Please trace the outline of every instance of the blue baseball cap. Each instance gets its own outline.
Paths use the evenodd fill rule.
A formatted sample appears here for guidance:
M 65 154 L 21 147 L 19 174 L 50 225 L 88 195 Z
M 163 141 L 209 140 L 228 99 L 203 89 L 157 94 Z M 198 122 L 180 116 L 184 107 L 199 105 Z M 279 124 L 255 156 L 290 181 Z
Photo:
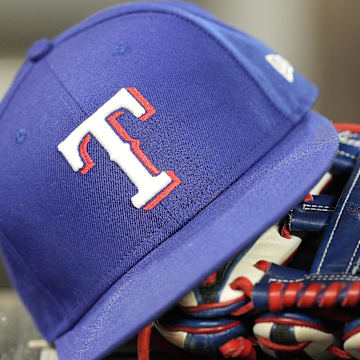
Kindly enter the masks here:
M 188 3 L 129 3 L 98 13 L 52 40 L 41 40 L 30 48 L 27 59 L 0 107 L 0 240 L 9 275 L 40 330 L 48 341 L 56 343 L 60 359 L 100 359 L 130 338 L 281 217 L 303 197 L 329 167 L 337 149 L 337 135 L 330 122 L 310 110 L 317 96 L 317 90 L 282 57 L 256 39 L 221 22 L 201 9 Z

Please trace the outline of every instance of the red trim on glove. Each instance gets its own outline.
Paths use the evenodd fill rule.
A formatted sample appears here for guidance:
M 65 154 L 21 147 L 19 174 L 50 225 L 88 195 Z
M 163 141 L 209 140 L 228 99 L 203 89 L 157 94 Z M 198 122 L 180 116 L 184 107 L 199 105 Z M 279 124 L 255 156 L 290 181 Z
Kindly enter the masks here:
M 303 283 L 293 282 L 295 283 L 290 283 L 287 287 L 285 291 L 283 302 L 284 306 L 287 307 L 293 307 L 296 302 L 297 295 L 301 290 L 304 286 L 304 284 Z
M 345 335 L 343 337 L 343 341 L 345 341 L 354 335 L 360 332 L 360 327 L 358 327 L 354 329 L 349 332 Z
M 270 288 L 269 286 L 268 300 L 269 308 L 271 312 L 279 312 L 283 310 L 282 296 L 282 292 L 285 285 L 284 283 L 271 283 Z
M 349 288 L 341 304 L 342 307 L 353 307 L 357 305 L 359 301 L 360 297 L 360 282 L 354 282 Z
M 334 282 L 327 287 L 319 302 L 319 307 L 324 307 L 326 308 L 333 307 L 336 303 L 341 292 L 346 286 L 344 283 Z
M 360 125 L 356 124 L 344 123 L 333 123 L 334 126 L 337 131 L 350 131 L 356 133 L 360 133 Z
M 237 326 L 241 324 L 241 321 L 235 321 L 228 324 L 220 326 L 205 328 L 194 328 L 187 326 L 167 326 L 165 327 L 167 331 L 171 331 L 173 332 L 177 331 L 181 331 L 193 334 L 209 334 L 222 332 L 228 330 Z
M 271 263 L 265 260 L 260 260 L 253 266 L 256 268 L 260 270 L 265 273 L 266 273 L 271 265 Z
M 243 337 L 238 338 L 229 340 L 229 341 L 219 348 L 220 351 L 225 358 L 239 358 L 251 360 L 256 360 L 256 353 L 252 343 L 250 340 Z
M 287 223 L 285 223 L 282 228 L 280 232 L 281 237 L 288 239 L 292 238 L 291 237 L 290 231 L 289 231 Z
M 144 329 L 139 332 L 138 337 L 137 344 L 138 360 L 150 360 L 150 339 L 152 327 L 152 324 L 148 325 Z
M 298 308 L 307 308 L 312 307 L 314 303 L 315 303 L 320 292 L 324 289 L 324 285 L 319 283 L 312 283 L 307 287 L 297 303 Z
M 348 353 L 346 351 L 339 348 L 333 345 L 331 345 L 327 350 L 332 354 L 340 358 L 345 359 L 353 359 L 353 357 Z
M 305 348 L 311 342 L 307 341 L 301 342 L 295 345 L 287 345 L 279 344 L 275 343 L 270 340 L 263 337 L 259 337 L 259 339 L 262 345 L 269 349 L 274 351 L 289 352 L 294 352 L 299 351 Z
M 241 290 L 245 293 L 248 298 L 251 298 L 252 291 L 253 289 L 253 285 L 249 279 L 245 277 L 237 277 L 230 285 L 230 287 L 234 290 Z
M 207 285 L 211 285 L 215 283 L 217 278 L 217 272 L 215 272 L 213 273 L 206 278 L 203 282 L 203 284 Z
M 239 316 L 250 313 L 254 308 L 254 305 L 252 301 L 250 301 L 239 309 L 236 310 L 231 313 L 230 315 L 235 316 Z

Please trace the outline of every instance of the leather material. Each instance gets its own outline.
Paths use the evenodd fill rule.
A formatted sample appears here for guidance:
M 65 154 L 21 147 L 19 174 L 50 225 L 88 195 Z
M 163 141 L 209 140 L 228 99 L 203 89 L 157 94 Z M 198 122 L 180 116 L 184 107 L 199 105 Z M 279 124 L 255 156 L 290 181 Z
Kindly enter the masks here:
M 159 320 L 156 325 L 159 332 L 174 345 L 191 352 L 215 354 L 225 342 L 227 347 L 237 336 L 246 336 L 250 334 L 243 324 L 252 322 L 252 317 L 244 317 L 243 312 L 235 311 L 247 307 L 247 311 L 254 309 L 257 316 L 252 330 L 262 351 L 274 358 L 293 358 L 321 360 L 333 358 L 334 354 L 347 358 L 351 355 L 359 359 L 360 337 L 360 319 L 355 319 L 360 303 L 360 275 L 357 270 L 360 256 L 360 241 L 356 235 L 360 233 L 360 159 L 354 162 L 359 153 L 357 146 L 360 140 L 355 134 L 346 131 L 339 134 L 342 141 L 334 166 L 329 170 L 331 175 L 322 179 L 316 195 L 308 196 L 289 213 L 287 226 L 283 227 L 280 236 L 278 226 L 272 226 L 273 234 L 281 237 L 279 244 L 287 247 L 283 249 L 279 246 L 266 251 L 273 238 L 262 235 L 253 246 L 249 247 L 223 267 L 214 275 L 206 280 L 211 282 L 203 284 L 187 295 L 180 303 L 182 309 L 190 315 L 185 315 L 180 310 L 170 313 Z M 282 262 L 275 263 L 271 262 L 277 252 L 289 255 L 289 243 L 295 239 L 294 234 L 303 237 L 300 252 L 309 258 L 303 268 L 284 267 Z M 219 301 L 228 287 L 234 285 L 229 279 L 234 280 L 246 296 L 242 301 L 226 306 Z M 341 332 L 344 328 L 343 350 L 338 347 L 341 342 Z M 256 279 L 253 273 L 254 269 L 263 273 Z M 217 301 L 219 306 L 206 309 L 205 305 L 214 305 Z M 238 320 L 243 321 L 227 329 Z M 300 265 L 296 260 L 290 264 Z M 307 242 L 312 246 L 306 248 Z M 189 312 L 189 304 L 193 305 Z
M 241 336 L 245 336 L 249 335 L 249 328 L 244 320 L 244 322 L 234 318 L 198 319 L 184 316 L 181 312 L 175 310 L 167 314 L 155 322 L 155 326 L 158 332 L 168 341 L 174 345 L 188 351 L 204 354 L 205 353 L 216 354 L 221 346 L 231 339 Z
M 359 269 L 360 243 L 359 236 L 360 230 L 360 159 L 359 158 L 338 202 L 335 212 L 332 216 L 323 238 L 322 242 L 312 266 L 311 272 L 316 274 L 333 273 L 343 273 L 356 275 Z
M 321 306 L 322 297 L 330 287 L 332 283 L 340 283 L 344 286 L 336 295 L 335 303 L 340 305 L 348 292 L 351 285 L 354 281 L 360 281 L 359 271 L 360 257 L 360 241 L 358 235 L 360 231 L 360 158 L 359 158 L 349 179 L 339 199 L 335 210 L 331 217 L 312 265 L 310 273 L 302 277 L 294 279 L 291 274 L 291 270 L 287 269 L 289 272 L 289 277 L 284 279 L 284 276 L 277 278 L 266 276 L 259 284 L 255 285 L 252 296 L 253 302 L 256 309 L 271 307 L 268 295 L 273 291 L 272 281 L 282 283 L 287 287 L 289 283 L 300 282 L 304 283 L 304 288 L 297 293 L 297 300 L 292 303 L 293 306 L 298 306 L 298 302 L 311 284 L 317 283 L 323 287 L 322 293 L 317 294 L 318 298 L 312 304 Z
M 257 311 L 261 311 L 269 309 L 272 311 L 279 311 L 293 309 L 313 309 L 318 308 L 323 309 L 359 306 L 360 304 L 357 297 L 354 305 L 349 305 L 353 302 L 349 299 L 356 286 L 356 294 L 359 291 L 360 277 L 343 274 L 330 274 L 329 276 L 325 275 L 307 275 L 303 277 L 295 279 L 291 278 L 285 279 L 276 279 L 272 278 L 269 283 L 262 282 L 255 285 L 252 294 L 252 299 L 254 307 Z
M 292 279 L 294 280 L 304 278 L 306 271 L 298 269 L 294 269 L 275 264 L 271 264 L 270 266 L 263 277 L 261 281 L 261 283 L 265 283 L 270 282 L 276 280 L 284 279 L 288 280 Z
M 334 161 L 333 168 L 339 172 L 352 172 L 356 162 L 356 158 L 358 157 L 360 150 L 360 137 L 358 134 L 348 131 L 343 131 L 339 133 L 339 148 L 337 156 Z
M 329 359 L 334 356 L 327 350 L 330 345 L 334 343 L 335 338 L 329 325 L 315 317 L 309 316 L 299 313 L 279 313 L 275 314 L 269 313 L 258 318 L 255 323 L 253 331 L 262 350 L 269 355 L 276 358 L 282 358 Z
M 338 200 L 336 196 L 327 194 L 314 195 L 313 200 L 305 201 L 297 205 L 290 213 L 288 226 L 291 232 L 302 231 L 318 232 L 325 230 L 334 211 L 336 206 L 339 208 Z M 339 133 L 339 148 L 335 159 L 331 169 L 331 172 L 336 174 L 336 176 L 346 178 L 348 173 L 352 173 L 356 165 L 356 160 L 360 151 L 360 137 L 359 135 L 349 131 L 343 131 Z M 347 194 L 341 198 L 344 200 Z M 354 213 L 354 209 L 352 209 L 352 213 Z
M 291 232 L 296 231 L 305 231 L 316 232 L 323 231 L 329 223 L 329 220 L 335 209 L 336 204 L 337 200 L 336 197 L 329 195 L 319 195 L 317 196 L 313 196 L 313 200 L 312 200 L 298 204 L 292 211 L 290 217 L 289 225 L 289 229 Z
M 359 352 L 360 346 L 360 319 L 357 319 L 347 324 L 344 330 L 344 337 L 343 335 L 344 343 L 344 349 L 356 359 L 360 359 L 360 350 Z
M 309 323 L 292 323 L 289 318 L 294 319 L 294 312 L 284 315 L 283 311 L 316 311 L 313 309 L 328 310 L 326 317 L 338 324 L 335 328 L 338 334 L 343 329 L 343 350 L 337 347 L 342 341 L 333 337 L 334 344 L 328 342 L 328 348 L 323 348 L 323 356 L 335 354 L 344 358 L 352 358 L 360 359 L 360 321 L 358 317 L 360 305 L 360 239 L 360 136 L 349 131 L 341 131 L 339 135 L 340 144 L 338 153 L 330 171 L 333 175 L 332 183 L 327 184 L 322 195 L 314 196 L 298 205 L 290 213 L 288 225 L 291 233 L 300 231 L 306 233 L 323 233 L 320 244 L 310 268 L 304 272 L 271 264 L 261 282 L 253 286 L 252 297 L 254 308 L 258 311 L 266 310 L 275 311 L 275 314 L 268 314 L 260 317 L 253 330 L 263 350 L 273 357 L 281 357 L 288 345 L 300 344 L 295 335 L 299 333 L 299 325 L 302 329 L 303 348 L 295 348 L 303 353 L 319 339 L 327 342 L 331 338 L 311 335 L 314 319 Z M 313 359 L 318 358 L 321 347 L 319 342 L 317 351 L 305 354 Z M 267 336 L 262 344 L 262 334 Z M 301 358 L 303 354 L 295 354 Z M 349 322 L 349 317 L 353 319 Z

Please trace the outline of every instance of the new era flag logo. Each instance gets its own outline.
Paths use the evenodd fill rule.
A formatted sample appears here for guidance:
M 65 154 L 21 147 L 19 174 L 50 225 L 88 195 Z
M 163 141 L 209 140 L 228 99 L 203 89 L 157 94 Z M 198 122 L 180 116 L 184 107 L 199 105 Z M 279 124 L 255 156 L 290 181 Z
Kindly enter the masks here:
M 294 69 L 292 65 L 284 58 L 281 55 L 277 54 L 269 54 L 265 56 L 266 61 L 281 75 L 289 82 L 292 83 L 294 80 Z

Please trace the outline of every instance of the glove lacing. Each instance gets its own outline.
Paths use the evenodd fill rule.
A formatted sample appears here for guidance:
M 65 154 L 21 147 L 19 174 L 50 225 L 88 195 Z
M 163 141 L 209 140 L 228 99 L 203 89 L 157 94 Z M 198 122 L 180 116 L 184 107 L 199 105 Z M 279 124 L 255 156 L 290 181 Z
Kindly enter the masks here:
M 255 339 L 247 339 L 243 337 L 238 337 L 238 338 L 230 340 L 219 348 L 220 353 L 226 358 L 235 358 L 249 360 L 256 360 L 256 352 L 253 346 L 257 344 Z M 140 331 L 138 335 L 137 348 L 138 356 L 138 360 L 150 360 L 150 345 L 152 330 L 152 323 Z M 176 358 L 185 360 L 185 356 L 178 355 Z M 186 360 L 191 360 L 190 354 L 186 354 Z M 173 359 L 175 357 L 174 353 L 171 353 Z

